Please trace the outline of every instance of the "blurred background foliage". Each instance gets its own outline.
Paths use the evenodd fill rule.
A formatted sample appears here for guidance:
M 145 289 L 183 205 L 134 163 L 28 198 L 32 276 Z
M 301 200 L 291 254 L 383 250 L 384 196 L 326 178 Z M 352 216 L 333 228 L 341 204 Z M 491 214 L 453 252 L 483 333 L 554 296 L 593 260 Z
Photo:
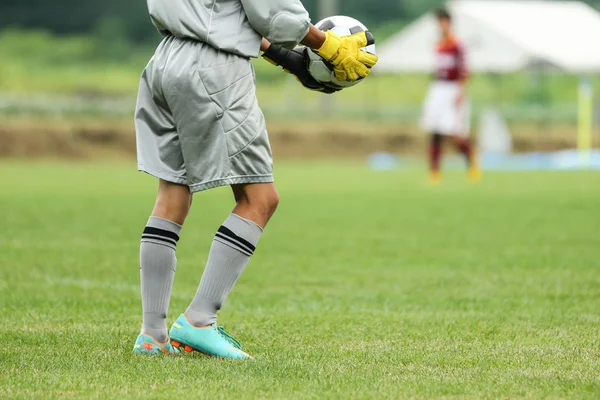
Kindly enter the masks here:
M 147 62 L 160 38 L 149 20 L 145 0 L 52 0 L 0 0 L 0 103 L 4 103 L 3 113 L 34 107 L 37 103 L 31 100 L 32 93 L 52 96 L 59 94 L 84 96 L 88 98 L 135 97 L 140 72 Z M 472 85 L 472 94 L 476 105 L 500 104 L 506 118 L 550 121 L 556 119 L 572 122 L 576 117 L 577 87 L 578 77 L 560 74 L 545 76 L 522 73 L 506 76 L 475 76 Z M 376 117 L 414 122 L 429 80 L 428 76 L 393 75 L 372 77 L 369 85 L 361 85 L 336 95 L 330 106 L 338 116 Z M 341 14 L 351 15 L 366 23 L 381 42 L 424 13 L 443 4 L 443 0 L 381 0 L 369 2 L 362 0 L 338 0 Z M 318 111 L 323 106 L 319 96 L 304 90 L 285 74 L 260 60 L 255 60 L 259 84 L 259 100 L 268 115 L 285 117 Z M 319 19 L 317 0 L 304 0 L 305 5 L 315 20 Z M 123 109 L 122 103 L 115 103 L 122 114 L 131 113 L 131 108 Z M 587 0 L 590 5 L 600 8 L 600 0 Z M 123 102 L 133 108 L 133 101 Z M 23 95 L 27 96 L 22 102 L 18 99 Z M 600 84 L 595 80 L 596 89 Z
M 147 17 L 145 0 L 104 0 L 100 1 L 62 0 L 0 0 L 0 27 L 15 27 L 43 29 L 59 34 L 72 34 L 93 33 L 101 36 L 108 33 L 111 37 L 118 36 L 130 41 L 143 42 L 157 38 Z M 353 0 L 338 1 L 341 14 L 351 15 L 370 25 L 375 30 L 385 24 L 410 21 L 433 8 L 443 4 L 443 0 L 379 0 L 375 1 Z M 317 18 L 317 0 L 304 0 L 303 3 L 312 15 Z M 600 9 L 600 0 L 585 0 L 589 4 Z

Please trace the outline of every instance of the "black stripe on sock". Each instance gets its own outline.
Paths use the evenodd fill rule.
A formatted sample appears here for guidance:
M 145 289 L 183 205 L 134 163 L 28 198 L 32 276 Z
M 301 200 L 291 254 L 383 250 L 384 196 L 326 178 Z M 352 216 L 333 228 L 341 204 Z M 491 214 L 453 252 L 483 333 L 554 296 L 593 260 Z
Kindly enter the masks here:
M 250 257 L 254 254 L 253 253 L 236 241 L 227 236 L 217 233 L 214 240 L 219 239 L 228 242 L 230 245 L 242 253 Z
M 224 226 L 221 226 L 218 231 L 218 232 L 231 238 L 239 242 L 246 247 L 247 247 L 253 254 L 256 249 L 254 245 L 248 241 L 243 238 L 238 236 L 233 232 L 229 229 Z
M 159 241 L 170 244 L 171 245 L 175 247 L 177 246 L 177 242 L 171 239 L 160 236 L 154 235 L 149 235 L 145 234 L 143 235 L 142 236 L 142 241 L 145 240 L 154 240 Z
M 161 229 L 148 226 L 144 229 L 143 235 L 144 234 L 150 234 L 158 236 L 160 236 L 172 239 L 176 242 L 178 242 L 180 238 L 179 237 L 176 233 L 169 231 Z

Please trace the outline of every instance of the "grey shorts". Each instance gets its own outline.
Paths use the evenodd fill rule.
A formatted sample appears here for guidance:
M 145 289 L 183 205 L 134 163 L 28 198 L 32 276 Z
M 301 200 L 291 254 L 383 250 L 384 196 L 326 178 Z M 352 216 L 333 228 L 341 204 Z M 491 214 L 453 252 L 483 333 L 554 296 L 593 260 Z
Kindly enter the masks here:
M 264 118 L 256 99 L 254 71 L 250 60 L 233 54 L 220 51 L 205 43 L 172 37 L 166 37 L 142 74 L 135 115 L 138 162 L 138 169 L 166 181 L 189 186 L 192 193 L 224 185 L 273 182 L 272 156 Z

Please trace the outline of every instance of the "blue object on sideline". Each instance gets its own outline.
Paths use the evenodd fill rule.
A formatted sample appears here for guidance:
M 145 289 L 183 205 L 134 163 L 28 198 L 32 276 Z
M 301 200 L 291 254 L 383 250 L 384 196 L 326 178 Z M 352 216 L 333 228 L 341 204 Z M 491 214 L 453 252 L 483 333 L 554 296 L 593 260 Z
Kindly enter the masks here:
M 589 169 L 600 170 L 600 150 L 593 150 L 584 155 L 575 149 L 546 153 L 539 152 L 520 154 L 498 154 L 486 153 L 481 156 L 481 165 L 484 170 L 497 170 L 501 171 L 506 170 L 520 171 L 537 170 L 580 170 Z
M 400 157 L 394 154 L 380 152 L 371 154 L 368 158 L 368 164 L 371 169 L 377 171 L 389 171 L 398 169 L 400 166 Z

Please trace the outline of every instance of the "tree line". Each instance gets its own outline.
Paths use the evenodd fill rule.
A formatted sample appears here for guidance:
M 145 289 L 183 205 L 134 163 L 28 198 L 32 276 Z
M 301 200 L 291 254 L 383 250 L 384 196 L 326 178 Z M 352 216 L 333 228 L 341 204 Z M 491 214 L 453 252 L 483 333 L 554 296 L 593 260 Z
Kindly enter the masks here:
M 154 37 L 155 33 L 149 21 L 146 9 L 146 0 L 25 0 L 0 0 L 0 29 L 10 27 L 45 29 L 58 34 L 72 34 L 100 32 L 101 36 L 112 35 L 136 41 L 143 41 Z M 338 0 L 341 14 L 350 15 L 366 23 L 375 31 L 378 26 L 394 21 L 409 21 L 430 10 L 443 4 L 445 0 Z M 319 18 L 317 14 L 319 0 L 302 0 L 316 22 Z M 600 0 L 586 0 L 590 5 L 600 8 Z

